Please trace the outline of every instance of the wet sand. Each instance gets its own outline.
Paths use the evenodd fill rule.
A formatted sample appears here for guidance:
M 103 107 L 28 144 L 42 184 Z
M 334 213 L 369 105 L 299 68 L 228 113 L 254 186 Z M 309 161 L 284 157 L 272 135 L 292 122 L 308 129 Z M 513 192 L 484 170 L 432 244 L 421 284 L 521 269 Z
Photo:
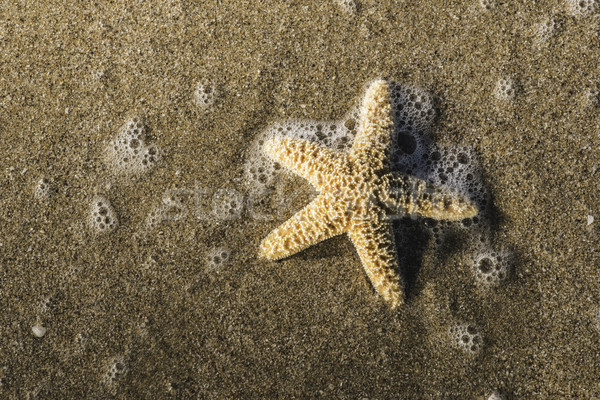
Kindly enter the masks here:
M 495 390 L 512 399 L 600 398 L 600 272 L 598 259 L 600 194 L 597 171 L 600 160 L 600 8 L 579 10 L 568 1 L 508 2 L 426 2 L 360 1 L 354 12 L 333 1 L 171 1 L 136 4 L 120 1 L 67 7 L 56 0 L 37 5 L 2 4 L 0 25 L 0 398 L 154 398 L 336 398 L 487 399 Z M 430 139 L 440 145 L 465 145 L 478 155 L 480 172 L 492 200 L 488 229 L 493 247 L 511 249 L 509 276 L 491 289 L 478 286 L 470 264 L 476 241 L 473 234 L 448 234 L 440 244 L 430 239 L 418 220 L 409 222 L 419 233 L 405 248 L 409 255 L 407 301 L 398 311 L 390 311 L 371 288 L 349 239 L 339 236 L 277 263 L 257 259 L 259 240 L 313 197 L 310 186 L 298 178 L 287 183 L 296 194 L 277 218 L 258 219 L 247 207 L 232 214 L 214 211 L 228 195 L 249 203 L 243 168 L 256 135 L 273 123 L 291 118 L 338 119 L 359 99 L 366 82 L 378 77 L 424 88 L 435 96 L 437 117 Z M 133 116 L 142 116 L 148 129 L 145 141 L 162 149 L 159 163 L 140 174 L 119 174 L 105 157 L 105 148 Z M 115 230 L 97 235 L 89 224 L 90 204 L 98 193 L 109 200 L 119 220 Z M 447 329 L 459 323 L 473 324 L 483 341 L 475 355 L 454 346 Z M 215 89 L 214 103 L 206 108 L 195 94 L 199 83 Z M 170 207 L 168 217 L 149 228 L 148 217 L 158 207 Z M 35 189 L 46 178 L 49 190 Z

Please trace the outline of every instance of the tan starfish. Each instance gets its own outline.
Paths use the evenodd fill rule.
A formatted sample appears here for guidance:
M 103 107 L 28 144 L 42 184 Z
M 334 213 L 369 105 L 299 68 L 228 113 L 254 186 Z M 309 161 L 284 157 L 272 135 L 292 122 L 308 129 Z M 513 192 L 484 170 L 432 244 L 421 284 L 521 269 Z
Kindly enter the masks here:
M 397 272 L 398 264 L 391 218 L 406 214 L 413 214 L 442 220 L 458 220 L 475 216 L 478 211 L 474 203 L 464 197 L 433 186 L 422 180 L 403 174 L 390 171 L 390 157 L 392 140 L 393 124 L 390 90 L 387 81 L 377 80 L 370 85 L 363 99 L 358 130 L 351 149 L 345 154 L 315 143 L 293 138 L 272 138 L 265 143 L 264 148 L 268 155 L 288 169 L 309 181 L 320 194 L 310 203 L 266 237 L 260 245 L 260 256 L 270 260 L 278 260 L 296 253 L 321 241 L 346 232 L 356 248 L 366 272 L 377 292 L 393 308 L 403 303 L 403 291 L 401 277 Z

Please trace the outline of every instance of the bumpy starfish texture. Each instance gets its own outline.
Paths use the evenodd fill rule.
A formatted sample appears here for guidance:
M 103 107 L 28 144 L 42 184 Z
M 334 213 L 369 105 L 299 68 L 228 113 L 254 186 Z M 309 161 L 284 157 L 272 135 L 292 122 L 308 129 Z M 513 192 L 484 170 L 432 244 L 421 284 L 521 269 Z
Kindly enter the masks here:
M 373 286 L 383 299 L 393 308 L 403 303 L 403 286 L 401 278 L 397 272 L 398 262 L 391 219 L 407 214 L 413 214 L 441 220 L 458 220 L 475 216 L 478 211 L 474 203 L 464 197 L 433 186 L 422 180 L 390 170 L 390 161 L 393 127 L 392 107 L 388 82 L 379 79 L 369 86 L 363 99 L 358 130 L 352 146 L 348 153 L 342 153 L 315 143 L 293 138 L 272 138 L 265 143 L 264 149 L 269 156 L 291 171 L 309 181 L 320 194 L 300 211 L 268 235 L 260 244 L 260 256 L 270 260 L 282 259 L 324 240 L 343 233 L 347 234 L 353 243 Z

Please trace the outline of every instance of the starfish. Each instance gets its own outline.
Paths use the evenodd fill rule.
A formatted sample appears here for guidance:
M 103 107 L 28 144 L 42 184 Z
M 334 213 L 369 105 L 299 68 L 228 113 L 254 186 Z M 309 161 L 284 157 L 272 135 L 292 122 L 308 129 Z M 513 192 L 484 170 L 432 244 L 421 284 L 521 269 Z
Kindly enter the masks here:
M 475 216 L 478 210 L 475 204 L 465 197 L 411 176 L 391 171 L 391 154 L 393 126 L 392 108 L 389 85 L 385 80 L 376 80 L 368 87 L 361 105 L 358 129 L 351 149 L 345 154 L 316 143 L 294 138 L 275 137 L 266 141 L 263 148 L 268 155 L 289 170 L 310 182 L 320 194 L 316 198 L 266 237 L 260 245 L 259 256 L 271 260 L 278 260 L 292 255 L 317 243 L 334 236 L 346 233 L 354 245 L 372 285 L 387 304 L 394 308 L 403 303 L 403 286 L 401 277 L 397 272 L 398 264 L 392 220 L 403 215 L 416 215 L 441 220 L 458 220 Z

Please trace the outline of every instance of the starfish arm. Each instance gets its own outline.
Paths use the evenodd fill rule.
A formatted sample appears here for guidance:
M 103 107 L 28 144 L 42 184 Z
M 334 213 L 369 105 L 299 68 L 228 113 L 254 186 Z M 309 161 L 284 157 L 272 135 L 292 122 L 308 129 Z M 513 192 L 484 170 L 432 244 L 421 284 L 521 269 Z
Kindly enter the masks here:
M 364 268 L 373 286 L 382 298 L 393 308 L 403 303 L 403 285 L 400 275 L 395 271 L 398 267 L 398 262 L 392 225 L 391 221 L 376 217 L 369 219 L 354 220 L 348 234 L 353 243 L 362 262 Z
M 320 195 L 319 196 L 288 220 L 276 229 L 271 232 L 261 243 L 259 251 L 259 256 L 270 260 L 277 260 L 290 256 L 319 242 L 340 234 L 344 232 L 346 225 L 344 219 L 336 216 L 329 206 L 326 195 Z
M 368 165 L 375 170 L 380 170 L 387 166 L 393 130 L 393 124 L 391 100 L 389 86 L 387 82 L 383 80 L 377 80 L 368 88 L 364 97 L 360 112 L 360 118 L 358 130 L 351 149 L 349 153 L 349 159 L 357 161 L 362 164 Z
M 462 195 L 450 191 L 444 188 L 437 187 L 423 180 L 402 174 L 389 174 L 385 176 L 384 195 L 383 202 L 392 214 L 411 214 L 431 218 L 438 220 L 445 220 L 454 221 L 473 217 L 478 214 L 478 209 L 474 202 Z
M 310 182 L 317 190 L 321 189 L 323 184 L 328 180 L 328 176 L 341 168 L 344 160 L 344 155 L 324 146 L 311 142 L 299 139 L 275 137 L 267 141 L 264 145 L 264 150 L 271 158 L 280 163 L 289 170 L 300 176 Z

